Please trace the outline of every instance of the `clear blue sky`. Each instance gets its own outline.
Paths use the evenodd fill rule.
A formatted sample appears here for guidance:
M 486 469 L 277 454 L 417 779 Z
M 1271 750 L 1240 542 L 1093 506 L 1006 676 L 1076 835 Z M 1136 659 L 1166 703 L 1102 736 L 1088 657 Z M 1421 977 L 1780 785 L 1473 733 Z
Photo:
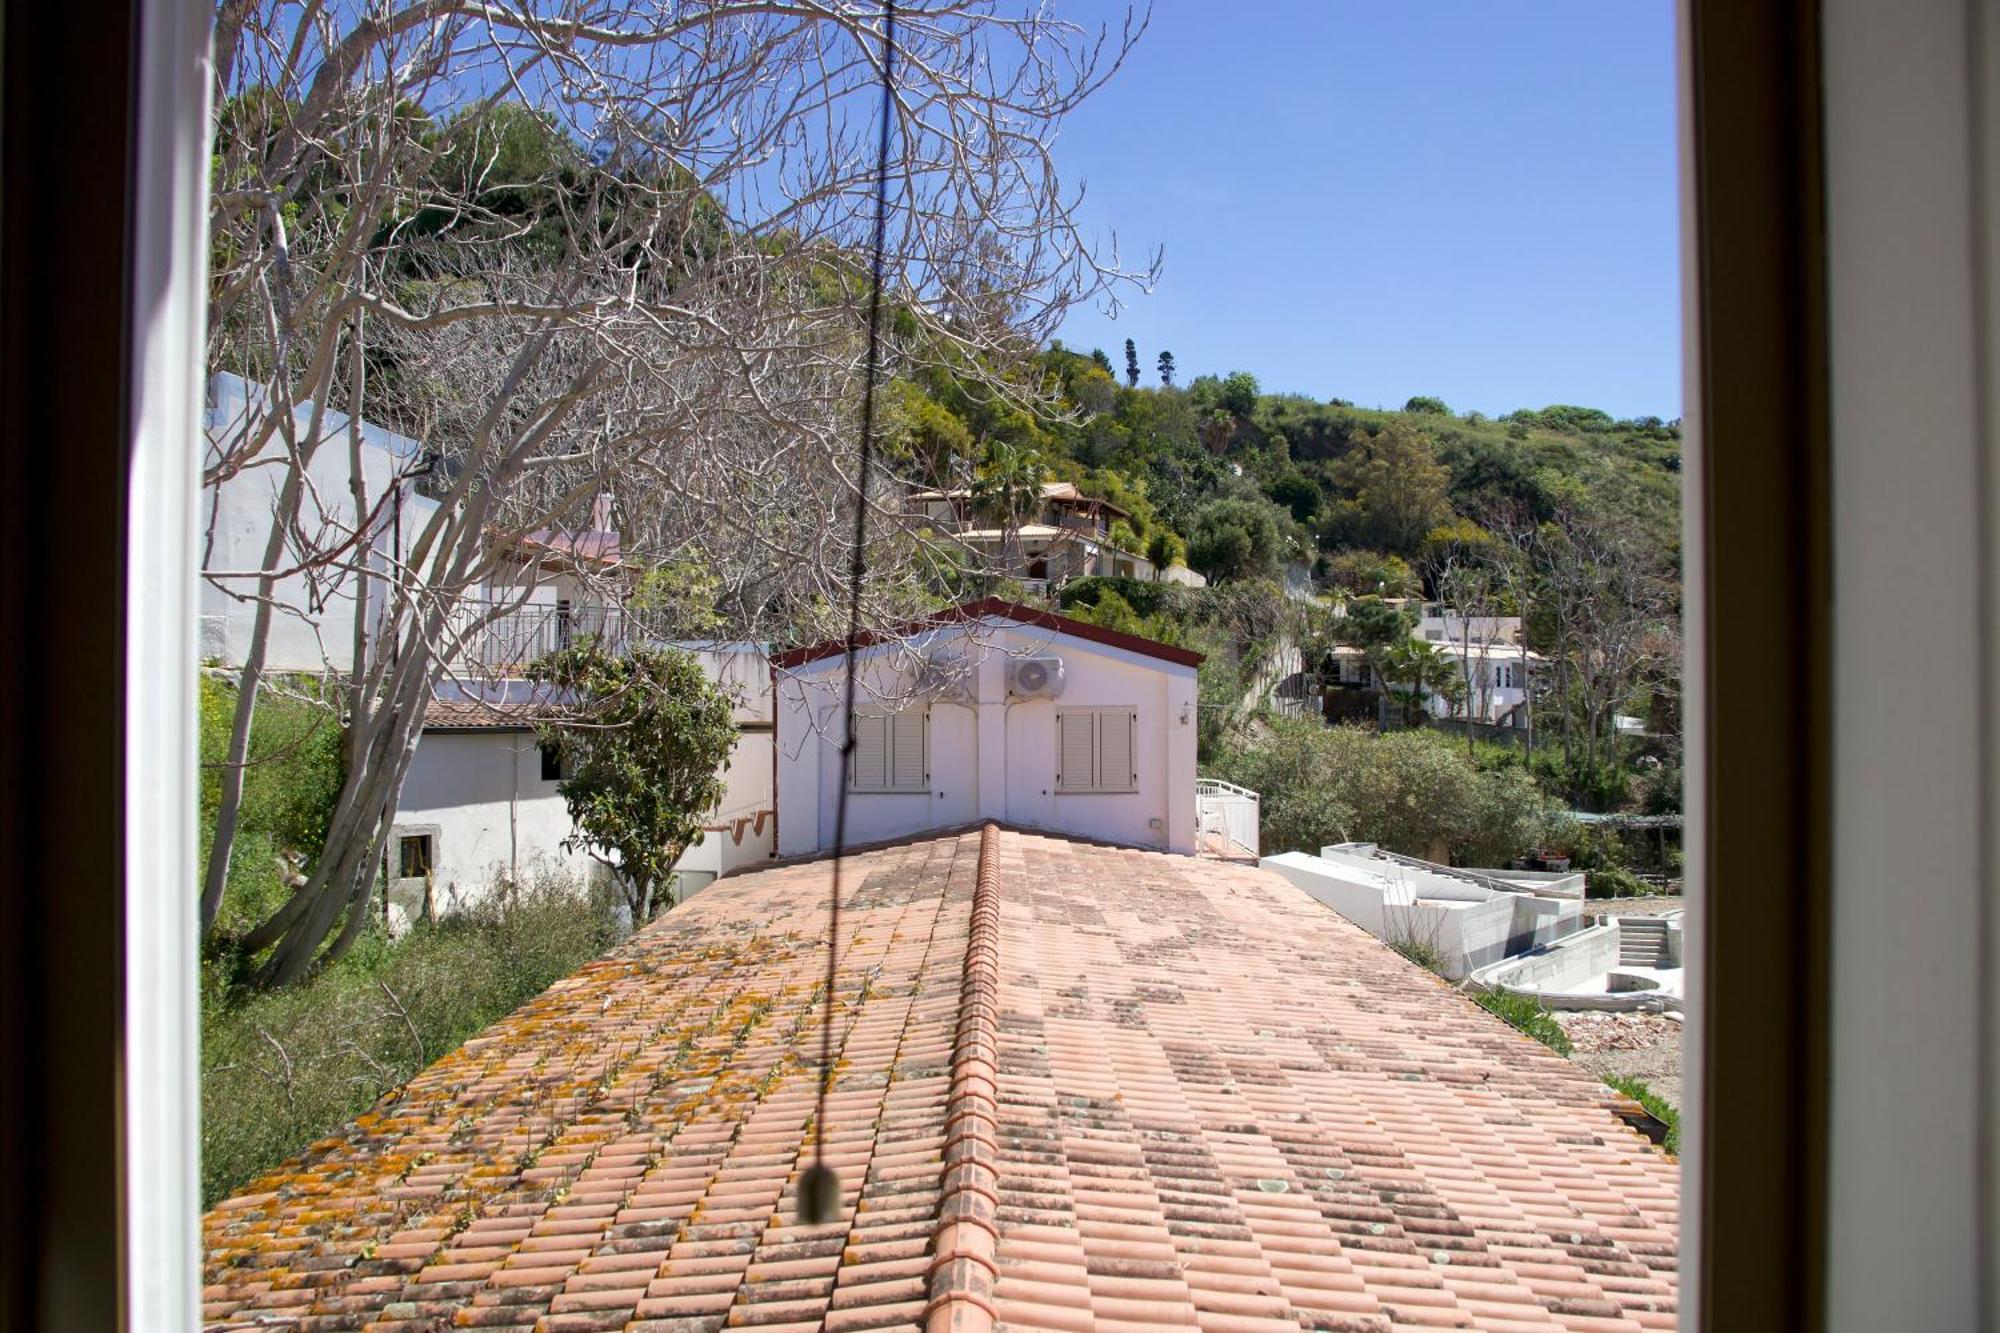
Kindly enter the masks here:
M 1448 0 L 1157 0 L 1151 26 L 1124 70 L 1066 124 L 1056 155 L 1067 178 L 1088 183 L 1085 217 L 1093 229 L 1115 229 L 1128 257 L 1163 245 L 1166 267 L 1154 294 L 1131 300 L 1115 322 L 1088 307 L 1070 313 L 1061 337 L 1080 351 L 1102 346 L 1122 372 L 1124 338 L 1136 340 L 1148 384 L 1160 349 L 1174 351 L 1181 383 L 1199 373 L 1250 369 L 1266 389 L 1394 407 L 1418 393 L 1491 414 L 1567 401 L 1623 415 L 1681 415 L 1674 28 L 1669 0 Z M 1061 14 L 1095 24 L 1123 11 L 1106 0 L 1065 0 Z

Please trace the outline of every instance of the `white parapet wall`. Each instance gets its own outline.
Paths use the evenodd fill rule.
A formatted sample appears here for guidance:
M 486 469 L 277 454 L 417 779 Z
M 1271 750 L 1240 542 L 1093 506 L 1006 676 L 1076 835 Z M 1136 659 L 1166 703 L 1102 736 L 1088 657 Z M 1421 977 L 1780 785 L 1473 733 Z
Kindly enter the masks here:
M 1326 848 L 1321 855 L 1292 851 L 1262 858 L 1259 864 L 1280 874 L 1315 899 L 1393 946 L 1412 946 L 1434 955 L 1441 974 L 1456 981 L 1483 967 L 1550 942 L 1576 930 L 1581 922 L 1578 902 L 1487 885 L 1462 876 L 1384 859 L 1350 848 Z

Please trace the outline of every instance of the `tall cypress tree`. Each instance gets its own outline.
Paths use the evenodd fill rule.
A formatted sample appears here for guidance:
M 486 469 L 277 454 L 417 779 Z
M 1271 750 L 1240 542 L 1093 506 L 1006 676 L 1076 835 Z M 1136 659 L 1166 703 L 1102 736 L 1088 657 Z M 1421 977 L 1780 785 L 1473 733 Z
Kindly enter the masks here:
M 1141 373 L 1134 340 L 1128 337 L 1124 343 L 1125 361 L 1125 371 L 1128 387 L 1137 388 Z

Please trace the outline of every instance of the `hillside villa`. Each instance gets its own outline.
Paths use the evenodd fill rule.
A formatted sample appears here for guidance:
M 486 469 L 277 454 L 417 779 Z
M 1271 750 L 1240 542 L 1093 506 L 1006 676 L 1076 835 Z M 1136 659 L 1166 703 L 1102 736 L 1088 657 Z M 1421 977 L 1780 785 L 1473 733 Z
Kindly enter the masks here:
M 1019 525 L 995 525 L 982 515 L 970 488 L 914 491 L 906 500 L 907 511 L 976 552 L 983 567 L 993 568 L 1035 590 L 1056 588 L 1074 578 L 1098 575 L 1173 582 L 1193 587 L 1206 586 L 1206 578 L 1179 563 L 1160 571 L 1145 555 L 1123 549 L 1113 541 L 1112 525 L 1132 515 L 1108 499 L 1083 495 L 1072 482 L 1054 481 L 1041 484 L 1039 502 Z

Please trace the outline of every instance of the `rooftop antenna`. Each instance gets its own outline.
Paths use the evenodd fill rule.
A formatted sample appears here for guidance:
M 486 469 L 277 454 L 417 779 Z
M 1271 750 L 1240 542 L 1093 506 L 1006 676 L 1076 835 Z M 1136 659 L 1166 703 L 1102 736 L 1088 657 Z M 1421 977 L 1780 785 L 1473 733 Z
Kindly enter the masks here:
M 892 120 L 894 108 L 895 3 L 887 0 L 882 14 L 881 101 L 865 369 L 861 406 L 853 539 L 850 558 L 848 624 L 845 640 L 842 719 L 847 732 L 841 747 L 841 778 L 836 804 L 827 943 L 827 969 L 823 989 L 818 1086 L 813 1124 L 812 1163 L 800 1180 L 797 1197 L 799 1223 L 816 1226 L 834 1220 L 841 1197 L 840 1181 L 825 1159 L 827 1104 L 835 1070 L 832 1047 L 838 962 L 838 943 L 849 792 L 854 742 L 853 713 L 856 691 L 856 658 L 862 630 L 862 590 L 866 573 L 867 496 L 874 451 L 875 388 L 880 358 L 880 306 L 885 264 L 887 198 Z

